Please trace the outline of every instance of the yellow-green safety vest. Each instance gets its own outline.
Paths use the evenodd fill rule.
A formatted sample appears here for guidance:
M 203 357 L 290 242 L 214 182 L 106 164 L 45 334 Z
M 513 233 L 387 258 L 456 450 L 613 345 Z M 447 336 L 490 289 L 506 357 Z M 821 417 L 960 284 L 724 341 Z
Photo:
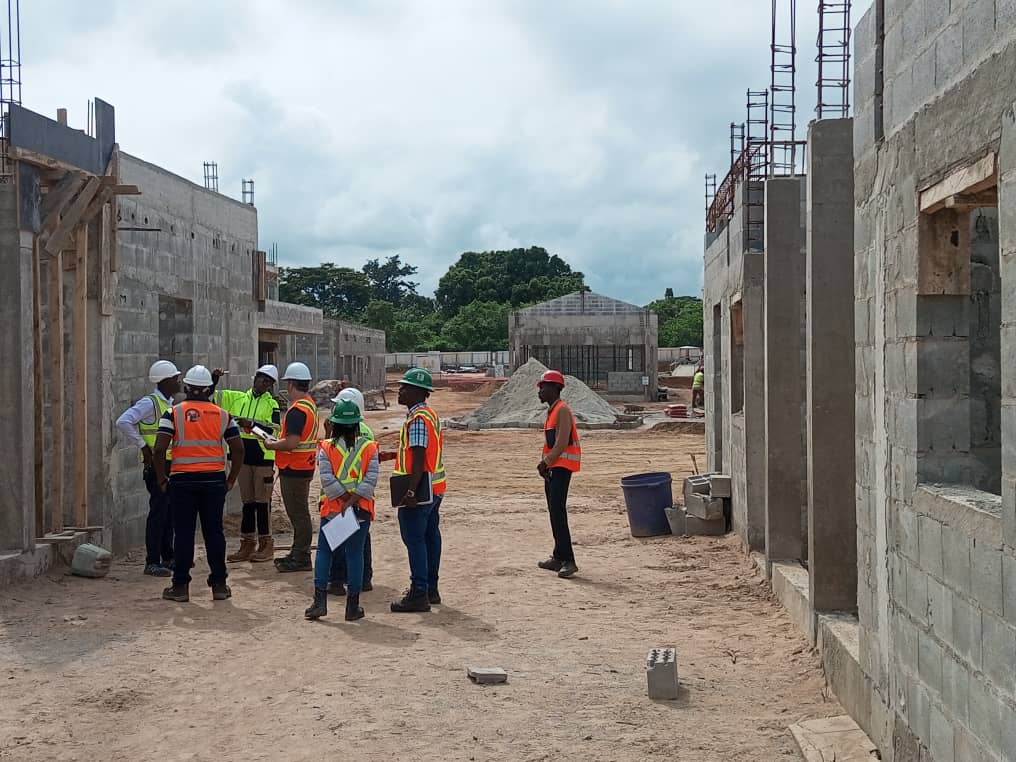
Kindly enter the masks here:
M 148 423 L 141 421 L 138 425 L 139 434 L 149 448 L 154 448 L 160 420 L 165 412 L 170 408 L 171 404 L 163 399 L 161 395 L 155 393 L 146 396 L 152 399 L 156 413 L 154 423 Z M 171 446 L 167 448 L 166 455 L 167 460 L 171 459 L 172 450 Z
M 279 410 L 279 405 L 270 392 L 265 392 L 259 397 L 255 397 L 251 390 L 244 391 L 230 390 L 217 390 L 212 398 L 214 402 L 229 413 L 234 418 L 247 418 L 270 422 L 274 412 Z M 265 449 L 263 444 L 256 434 L 245 432 L 241 429 L 241 438 L 257 440 L 266 460 L 275 460 L 275 451 Z M 270 433 L 279 433 L 275 431 Z

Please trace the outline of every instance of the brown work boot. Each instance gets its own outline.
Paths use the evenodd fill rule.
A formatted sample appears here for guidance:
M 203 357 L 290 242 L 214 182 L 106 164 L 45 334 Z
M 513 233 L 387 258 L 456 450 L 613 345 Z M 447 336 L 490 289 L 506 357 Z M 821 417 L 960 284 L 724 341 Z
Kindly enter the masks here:
M 245 533 L 241 535 L 241 543 L 239 549 L 234 553 L 227 556 L 227 562 L 233 562 L 247 561 L 251 560 L 252 555 L 257 547 L 254 534 Z
M 270 535 L 259 537 L 258 544 L 256 551 L 251 555 L 249 560 L 254 563 L 271 561 L 274 557 L 274 538 Z

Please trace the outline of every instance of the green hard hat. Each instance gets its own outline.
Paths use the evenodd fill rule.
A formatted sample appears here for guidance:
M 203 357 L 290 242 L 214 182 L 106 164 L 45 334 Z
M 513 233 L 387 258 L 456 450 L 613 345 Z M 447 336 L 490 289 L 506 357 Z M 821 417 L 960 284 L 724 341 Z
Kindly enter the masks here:
M 433 384 L 431 372 L 423 368 L 410 368 L 404 375 L 400 381 L 401 384 L 409 385 L 421 388 L 429 391 L 433 391 Z
M 331 415 L 328 420 L 333 423 L 340 424 L 354 425 L 363 421 L 363 418 L 356 403 L 351 400 L 341 400 L 334 405 Z

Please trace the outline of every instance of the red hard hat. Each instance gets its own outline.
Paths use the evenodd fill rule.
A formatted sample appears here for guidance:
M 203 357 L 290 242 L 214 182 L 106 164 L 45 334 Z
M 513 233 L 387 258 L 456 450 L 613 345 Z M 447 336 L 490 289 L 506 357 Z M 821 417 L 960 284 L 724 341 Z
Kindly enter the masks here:
M 563 387 L 565 384 L 565 380 L 562 373 L 556 370 L 547 370 L 542 376 L 540 382 L 539 380 L 538 385 L 545 383 L 556 383 Z

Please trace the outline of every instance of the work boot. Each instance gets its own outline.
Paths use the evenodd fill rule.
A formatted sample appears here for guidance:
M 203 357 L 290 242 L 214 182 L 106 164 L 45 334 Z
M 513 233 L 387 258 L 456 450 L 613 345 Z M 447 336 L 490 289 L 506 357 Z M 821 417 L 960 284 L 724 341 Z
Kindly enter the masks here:
M 364 592 L 368 592 L 373 590 L 372 580 L 364 580 L 362 590 Z
M 302 558 L 294 556 L 287 557 L 280 560 L 276 560 L 275 564 L 278 571 L 283 573 L 290 572 L 295 572 L 312 571 L 313 567 L 309 555 Z
M 231 598 L 231 588 L 225 583 L 212 584 L 212 595 L 213 601 L 225 600 Z
M 351 594 L 346 598 L 345 617 L 345 621 L 355 621 L 364 617 L 365 615 L 364 609 L 359 604 L 359 594 Z
M 441 597 L 437 588 L 428 589 L 428 600 L 431 605 L 441 605 Z
M 576 574 L 578 570 L 577 564 L 573 561 L 562 562 L 561 569 L 557 572 L 560 578 L 569 578 Z
M 315 588 L 314 595 L 314 601 L 312 605 L 305 610 L 305 618 L 309 620 L 314 620 L 327 615 L 327 589 L 323 588 Z
M 542 569 L 558 572 L 562 569 L 563 562 L 553 557 L 551 557 L 546 560 L 538 562 L 538 567 Z
M 329 582 L 327 589 L 327 594 L 339 597 L 344 597 L 348 594 L 343 583 L 339 582 Z
M 172 576 L 172 570 L 159 564 L 147 564 L 144 569 L 144 574 L 151 576 L 164 578 Z
M 161 597 L 166 600 L 170 600 L 178 603 L 189 602 L 189 585 L 175 585 L 164 589 Z
M 249 559 L 253 563 L 272 561 L 274 557 L 274 538 L 270 535 L 259 536 L 257 548 Z
M 252 533 L 245 533 L 241 535 L 241 543 L 239 549 L 234 553 L 227 556 L 227 562 L 238 562 L 251 560 L 252 555 L 256 549 L 255 535 Z
M 401 600 L 390 603 L 390 610 L 394 613 L 401 613 L 424 612 L 430 611 L 430 605 L 426 588 L 411 588 L 403 593 Z

